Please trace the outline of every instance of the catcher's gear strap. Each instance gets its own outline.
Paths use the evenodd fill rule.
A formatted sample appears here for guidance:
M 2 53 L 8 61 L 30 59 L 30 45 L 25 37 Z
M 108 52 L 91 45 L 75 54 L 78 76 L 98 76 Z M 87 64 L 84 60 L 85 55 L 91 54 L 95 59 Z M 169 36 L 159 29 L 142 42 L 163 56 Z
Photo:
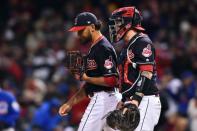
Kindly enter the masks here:
M 132 100 L 134 100 L 138 101 L 139 105 L 141 101 L 143 96 L 139 95 L 141 94 L 135 93 L 137 94 L 133 95 Z
M 138 84 L 135 85 L 136 91 L 135 95 L 132 96 L 132 99 L 135 100 L 136 100 L 140 103 L 143 96 L 144 95 L 140 95 L 143 94 L 144 87 L 145 88 L 149 88 L 151 83 L 151 80 L 145 76 L 140 73 L 139 77 L 136 83 Z M 122 103 L 123 102 L 127 101 L 126 100 L 126 98 L 123 93 Z
M 134 96 L 133 94 L 132 100 L 136 100 L 140 103 L 143 96 L 142 94 L 143 94 L 144 87 L 145 88 L 149 88 L 151 81 L 150 79 L 143 75 L 141 74 L 143 73 L 141 73 L 136 85 L 136 92 Z
M 142 93 L 144 88 L 149 88 L 149 87 L 151 80 L 145 76 L 144 75 L 143 76 L 141 72 L 139 79 L 137 81 L 136 88 L 136 92 L 138 92 Z

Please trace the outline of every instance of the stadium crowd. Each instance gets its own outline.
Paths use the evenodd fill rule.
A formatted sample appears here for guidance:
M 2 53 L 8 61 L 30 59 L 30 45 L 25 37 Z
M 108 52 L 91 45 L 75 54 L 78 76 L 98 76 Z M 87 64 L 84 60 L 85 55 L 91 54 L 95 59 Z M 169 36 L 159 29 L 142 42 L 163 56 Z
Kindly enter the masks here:
M 123 0 L 71 0 L 2 0 L 0 6 L 0 88 L 11 93 L 15 96 L 20 106 L 20 114 L 16 122 L 15 127 L 17 131 L 75 131 L 85 108 L 88 102 L 88 98 L 74 107 L 69 115 L 61 118 L 57 112 L 60 105 L 68 99 L 79 88 L 79 84 L 65 68 L 65 55 L 66 51 L 75 49 L 79 47 L 83 53 L 87 52 L 89 43 L 80 43 L 75 34 L 67 32 L 67 29 L 72 26 L 74 17 L 79 13 L 83 11 L 89 11 L 95 14 L 103 23 L 102 33 L 109 39 L 107 23 L 110 14 L 115 8 L 126 6 L 136 6 L 141 12 L 144 18 L 142 25 L 146 29 L 146 33 L 151 37 L 156 48 L 157 56 L 158 82 L 162 105 L 162 111 L 159 123 L 155 131 L 197 131 L 197 15 L 195 15 L 197 11 L 197 0 L 191 0 Z M 0 124 L 3 122 L 0 112 Z

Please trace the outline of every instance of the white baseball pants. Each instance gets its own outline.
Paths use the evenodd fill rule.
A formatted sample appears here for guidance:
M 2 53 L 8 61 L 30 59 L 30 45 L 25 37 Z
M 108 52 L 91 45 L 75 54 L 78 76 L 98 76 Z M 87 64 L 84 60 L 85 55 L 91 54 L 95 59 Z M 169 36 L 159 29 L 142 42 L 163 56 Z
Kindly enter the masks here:
M 112 93 L 102 91 L 100 92 L 94 93 L 94 95 L 95 96 L 91 97 L 91 100 L 87 108 L 86 109 L 84 114 L 82 118 L 79 126 L 78 131 L 114 131 L 113 129 L 108 126 L 107 127 L 106 121 L 106 117 L 105 117 L 108 112 L 116 109 L 116 104 L 121 100 L 117 97 L 119 93 L 117 92 L 110 92 Z

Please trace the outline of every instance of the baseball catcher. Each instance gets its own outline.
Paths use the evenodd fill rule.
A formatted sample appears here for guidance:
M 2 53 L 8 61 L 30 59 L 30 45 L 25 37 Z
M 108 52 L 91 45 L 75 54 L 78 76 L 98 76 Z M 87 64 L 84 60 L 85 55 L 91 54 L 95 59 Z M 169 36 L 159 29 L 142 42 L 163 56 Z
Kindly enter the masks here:
M 141 15 L 140 11 L 133 6 L 125 7 L 119 8 L 113 11 L 109 19 L 109 30 L 111 42 L 114 43 L 120 42 L 122 44 L 122 48 L 119 52 L 118 62 L 118 66 L 120 77 L 119 87 L 120 87 L 122 95 L 122 101 L 118 105 L 122 103 L 128 102 L 133 104 L 137 106 L 140 112 L 140 116 L 141 118 L 139 124 L 135 130 L 136 131 L 153 131 L 155 126 L 158 122 L 160 116 L 161 108 L 161 104 L 159 96 L 159 91 L 156 84 L 157 80 L 156 60 L 156 53 L 154 45 L 149 36 L 145 33 L 145 29 L 140 25 L 143 19 Z M 128 126 L 130 125 L 120 122 L 118 123 L 122 125 Z M 132 131 L 135 128 L 131 127 Z M 129 129 L 125 130 L 130 131 Z M 135 120 L 134 118 L 131 120 Z
M 109 112 L 109 114 L 106 119 L 107 123 L 111 128 L 116 129 L 123 131 L 133 131 L 138 126 L 140 119 L 140 113 L 138 107 L 136 105 L 129 103 L 126 104 L 122 107 L 124 108 L 119 109 Z

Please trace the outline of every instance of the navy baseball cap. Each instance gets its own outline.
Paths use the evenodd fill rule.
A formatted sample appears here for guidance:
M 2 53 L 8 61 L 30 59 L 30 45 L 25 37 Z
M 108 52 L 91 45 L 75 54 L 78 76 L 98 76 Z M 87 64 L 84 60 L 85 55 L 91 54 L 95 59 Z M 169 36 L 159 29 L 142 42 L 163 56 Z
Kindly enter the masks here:
M 74 26 L 73 26 L 67 31 L 76 32 L 82 30 L 86 28 L 86 26 L 93 24 L 96 24 L 98 21 L 97 17 L 93 14 L 89 12 L 83 12 L 81 13 L 76 16 Z

